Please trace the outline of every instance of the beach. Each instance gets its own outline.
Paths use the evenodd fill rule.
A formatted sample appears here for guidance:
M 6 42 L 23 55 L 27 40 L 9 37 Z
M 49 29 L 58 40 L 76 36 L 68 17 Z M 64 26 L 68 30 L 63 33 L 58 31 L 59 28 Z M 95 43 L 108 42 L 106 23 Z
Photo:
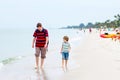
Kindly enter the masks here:
M 80 67 L 74 70 L 73 70 L 66 74 L 66 76 L 62 79 L 65 80 L 75 80 L 73 79 L 78 80 L 119 80 L 120 78 L 119 76 L 120 72 L 120 51 L 119 47 L 120 43 L 119 42 L 115 42 L 110 39 L 106 39 L 99 37 L 99 33 L 93 32 L 93 33 L 88 35 L 84 42 L 77 48 L 73 51 L 75 53 L 74 60 L 76 60 L 77 64 L 80 64 Z M 71 78 L 68 77 L 71 76 Z
M 60 49 L 55 47 L 52 50 L 48 51 L 46 61 L 45 59 L 45 64 L 43 69 L 35 70 L 34 67 L 35 61 L 34 54 L 31 54 L 24 58 L 25 57 L 21 57 L 21 59 L 14 62 L 3 67 L 2 68 L 0 71 L 0 79 L 5 80 L 120 80 L 119 74 L 120 74 L 120 49 L 120 44 L 117 40 L 116 42 L 111 40 L 112 39 L 105 39 L 100 37 L 99 32 L 97 32 L 94 30 L 91 34 L 87 33 L 85 33 L 85 37 L 81 44 L 78 38 L 78 40 L 76 40 L 77 45 L 73 47 L 70 53 L 69 63 L 68 65 L 68 69 L 67 71 L 61 68 L 61 54 L 59 53 Z

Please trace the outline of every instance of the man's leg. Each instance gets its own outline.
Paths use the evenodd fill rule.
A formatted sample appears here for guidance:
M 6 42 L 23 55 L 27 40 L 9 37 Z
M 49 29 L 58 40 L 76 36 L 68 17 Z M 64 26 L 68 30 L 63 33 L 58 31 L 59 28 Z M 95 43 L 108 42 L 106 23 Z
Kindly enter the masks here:
M 41 48 L 41 63 L 40 67 L 43 68 L 44 62 L 45 57 L 46 59 L 46 48 Z
M 44 60 L 45 59 L 41 58 L 41 66 L 39 67 L 43 68 Z
M 35 57 L 36 59 L 36 64 L 35 68 L 37 69 L 39 65 L 39 57 Z
M 36 60 L 36 67 L 35 68 L 37 69 L 39 65 L 39 60 L 40 48 L 38 47 L 37 46 L 35 50 L 36 50 L 35 56 Z

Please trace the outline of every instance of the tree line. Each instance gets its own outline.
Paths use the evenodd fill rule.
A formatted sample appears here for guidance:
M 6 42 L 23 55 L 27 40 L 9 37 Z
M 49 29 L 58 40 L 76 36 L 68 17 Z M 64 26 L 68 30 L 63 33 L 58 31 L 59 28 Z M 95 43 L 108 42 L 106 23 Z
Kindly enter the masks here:
M 110 19 L 109 19 L 104 22 L 97 22 L 93 24 L 92 22 L 88 22 L 88 24 L 86 25 L 83 23 L 79 24 L 81 25 L 76 26 L 72 26 L 62 27 L 65 28 L 69 28 L 67 29 L 71 28 L 69 29 L 74 28 L 78 29 L 79 27 L 79 29 L 84 28 L 116 28 L 120 27 L 120 14 L 118 14 L 114 16 L 115 19 L 111 21 Z

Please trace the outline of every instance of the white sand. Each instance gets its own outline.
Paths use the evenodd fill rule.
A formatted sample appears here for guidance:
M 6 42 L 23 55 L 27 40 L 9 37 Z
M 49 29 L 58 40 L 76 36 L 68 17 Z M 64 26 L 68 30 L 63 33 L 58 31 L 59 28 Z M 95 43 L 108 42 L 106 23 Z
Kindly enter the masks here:
M 78 48 L 73 51 L 75 54 L 74 59 L 76 60 L 77 64 L 80 64 L 80 67 L 76 69 L 71 71 L 64 76 L 63 80 L 120 80 L 120 48 L 119 50 L 120 46 L 120 43 L 112 41 L 111 39 L 106 39 L 100 38 L 98 33 L 94 32 L 95 33 L 90 34 L 86 39 L 83 44 L 78 47 Z
M 43 70 L 39 70 L 39 72 L 36 72 L 36 70 L 34 70 L 34 55 L 29 56 L 12 64 L 9 64 L 1 69 L 0 72 L 0 79 L 3 80 L 120 80 L 120 76 L 119 78 L 120 72 L 120 43 L 116 42 L 114 42 L 110 39 L 104 39 L 100 38 L 98 33 L 94 32 L 92 34 L 88 35 L 86 34 L 87 37 L 86 37 L 85 41 L 74 49 L 72 49 L 72 50 L 69 62 L 69 69 L 67 72 L 63 70 L 60 66 L 61 66 L 61 55 L 59 54 L 59 50 L 54 51 L 51 53 L 50 51 L 47 55 L 45 66 Z M 79 45 L 79 42 L 78 43 Z

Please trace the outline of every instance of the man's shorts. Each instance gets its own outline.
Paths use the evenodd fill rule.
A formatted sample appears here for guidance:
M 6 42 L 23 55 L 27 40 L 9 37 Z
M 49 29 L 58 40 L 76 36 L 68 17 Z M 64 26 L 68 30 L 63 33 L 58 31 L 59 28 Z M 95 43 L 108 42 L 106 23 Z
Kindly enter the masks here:
M 44 48 L 36 47 L 35 50 L 36 51 L 35 56 L 38 57 L 40 56 L 41 53 L 41 58 L 46 58 L 46 48 Z
M 69 53 L 67 52 L 62 52 L 62 59 L 67 60 L 68 60 L 69 56 Z

